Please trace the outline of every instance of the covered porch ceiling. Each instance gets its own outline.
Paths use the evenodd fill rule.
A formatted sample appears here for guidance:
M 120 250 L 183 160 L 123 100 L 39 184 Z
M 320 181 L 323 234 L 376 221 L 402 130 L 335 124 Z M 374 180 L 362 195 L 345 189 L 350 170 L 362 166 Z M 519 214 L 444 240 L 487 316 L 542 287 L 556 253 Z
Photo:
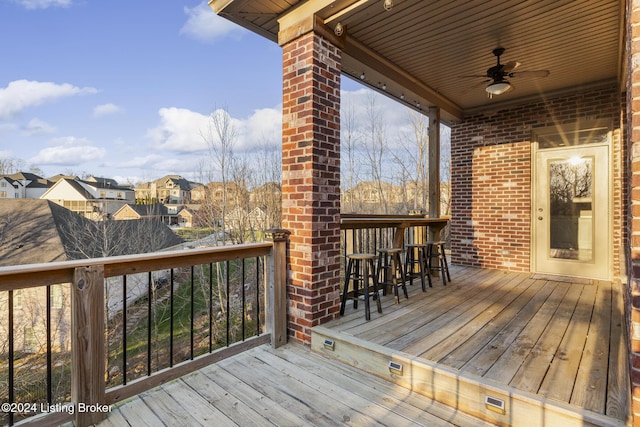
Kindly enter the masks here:
M 445 122 L 460 120 L 466 115 L 488 108 L 492 109 L 565 91 L 573 91 L 615 82 L 622 88 L 624 81 L 624 46 L 622 32 L 625 14 L 625 0 L 468 0 L 306 0 L 211 0 L 210 5 L 216 13 L 276 42 L 283 44 L 310 29 L 320 32 L 343 49 L 343 74 L 414 108 L 425 110 L 437 105 Z M 501 64 L 520 62 L 513 76 L 504 76 L 513 86 L 512 90 L 490 99 L 485 89 L 492 81 L 487 75 L 488 69 L 496 65 L 496 58 L 492 52 L 497 47 L 505 48 Z M 547 77 L 533 76 L 523 71 L 550 71 Z

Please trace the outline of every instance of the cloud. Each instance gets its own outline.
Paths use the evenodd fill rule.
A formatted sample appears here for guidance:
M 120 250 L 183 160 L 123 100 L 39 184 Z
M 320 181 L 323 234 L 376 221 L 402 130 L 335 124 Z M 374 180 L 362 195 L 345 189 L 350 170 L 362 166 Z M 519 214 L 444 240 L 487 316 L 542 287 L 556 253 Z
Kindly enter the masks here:
M 27 9 L 31 10 L 38 9 L 45 9 L 51 7 L 68 7 L 72 4 L 72 0 L 14 0 L 14 2 L 22 6 Z
M 233 33 L 239 33 L 243 28 L 219 16 L 204 2 L 192 8 L 184 7 L 184 12 L 188 17 L 187 21 L 180 30 L 180 33 L 199 41 L 208 43 L 225 37 Z
M 112 103 L 106 103 L 108 104 L 104 104 L 96 106 L 93 111 L 93 116 L 97 118 L 100 117 L 107 115 L 116 113 L 121 111 L 121 108 L 116 105 Z
M 249 149 L 265 143 L 273 144 L 281 142 L 282 124 L 282 114 L 281 109 L 267 108 L 255 110 L 248 119 L 242 122 L 242 133 L 240 134 L 239 149 Z
M 158 113 L 160 117 L 161 121 L 160 125 L 147 131 L 147 135 L 152 139 L 152 146 L 157 149 L 182 153 L 204 151 L 208 149 L 207 143 L 203 135 L 207 132 L 210 117 L 199 113 L 186 109 L 172 107 L 170 108 L 161 108 Z
M 158 150 L 183 153 L 206 152 L 209 148 L 209 143 L 215 143 L 219 142 L 211 115 L 204 115 L 187 109 L 174 108 L 160 108 L 159 113 L 161 123 L 156 127 L 148 130 L 147 134 L 152 140 L 152 146 Z M 223 114 L 235 133 L 234 149 L 241 151 L 249 150 L 265 143 L 271 143 L 280 141 L 281 127 L 281 109 L 266 108 L 257 110 L 247 119 L 239 119 L 228 116 L 226 111 L 221 109 L 214 111 L 212 115 Z
M 67 83 L 61 84 L 23 80 L 17 80 L 9 83 L 6 88 L 0 88 L 0 119 L 7 119 L 20 112 L 30 107 L 39 105 L 46 102 L 55 100 L 59 98 L 77 95 L 90 94 L 97 93 L 97 89 L 90 87 L 81 88 Z
M 28 163 L 40 165 L 52 165 L 73 166 L 103 158 L 106 154 L 106 150 L 102 148 L 93 146 L 90 141 L 83 138 L 67 137 L 56 138 L 51 141 L 52 146 L 43 149 L 35 156 L 27 161 Z
M 43 134 L 50 134 L 56 132 L 56 128 L 41 120 L 36 118 L 30 120 L 24 128 L 24 134 L 28 136 Z

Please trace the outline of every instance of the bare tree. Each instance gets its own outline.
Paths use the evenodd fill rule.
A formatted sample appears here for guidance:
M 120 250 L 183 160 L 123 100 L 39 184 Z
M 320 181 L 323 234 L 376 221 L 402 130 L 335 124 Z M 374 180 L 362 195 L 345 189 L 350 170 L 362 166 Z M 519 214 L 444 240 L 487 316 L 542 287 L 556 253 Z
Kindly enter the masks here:
M 281 158 L 281 151 L 280 146 L 263 141 L 252 155 L 255 161 L 252 165 L 252 172 L 250 175 L 249 185 L 252 191 L 251 196 L 250 210 L 260 209 L 264 214 L 264 218 L 253 226 L 263 230 L 273 228 L 279 228 L 281 225 L 282 209 L 281 186 L 282 175 Z M 251 216 L 255 220 L 256 216 Z
M 340 141 L 342 154 L 341 183 L 343 199 L 341 204 L 343 212 L 357 212 L 362 210 L 362 200 L 356 194 L 356 187 L 359 180 L 358 155 L 359 136 L 357 132 L 356 123 L 356 115 L 353 106 L 349 105 L 342 109 L 341 124 L 341 139 Z
M 227 201 L 229 185 L 231 174 L 235 165 L 234 148 L 236 143 L 237 131 L 228 112 L 223 109 L 218 109 L 210 114 L 209 126 L 203 136 L 208 146 L 210 159 L 216 167 L 212 169 L 217 171 L 220 177 L 222 184 L 222 202 L 220 208 L 223 237 L 226 230 L 226 226 L 225 221 L 228 205 Z
M 366 108 L 367 122 L 366 133 L 362 141 L 363 149 L 366 158 L 368 162 L 369 172 L 378 192 L 378 196 L 384 213 L 389 213 L 389 208 L 387 198 L 383 187 L 384 177 L 383 172 L 384 160 L 390 156 L 385 147 L 387 142 L 385 132 L 385 127 L 382 115 L 376 104 L 376 96 L 372 91 L 368 97 Z
M 25 164 L 24 160 L 16 158 L 6 157 L 0 159 L 0 175 L 4 175 L 11 174 L 18 172 L 23 168 Z

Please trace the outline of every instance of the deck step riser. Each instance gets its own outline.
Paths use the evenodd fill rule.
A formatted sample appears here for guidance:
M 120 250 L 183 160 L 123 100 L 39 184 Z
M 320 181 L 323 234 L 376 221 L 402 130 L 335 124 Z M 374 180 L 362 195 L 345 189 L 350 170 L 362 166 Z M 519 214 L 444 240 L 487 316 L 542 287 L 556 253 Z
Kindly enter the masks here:
M 476 376 L 469 374 L 372 343 L 320 326 L 312 329 L 312 350 L 378 376 L 468 414 L 498 425 L 509 426 L 525 425 L 530 426 L 600 426 L 621 427 L 626 425 L 624 422 L 571 405 L 542 399 L 534 394 L 525 392 Z M 486 402 L 487 397 L 504 402 L 504 414 L 493 405 L 490 410 Z M 333 347 L 326 345 L 327 341 L 333 342 Z M 397 374 L 401 365 L 402 375 Z

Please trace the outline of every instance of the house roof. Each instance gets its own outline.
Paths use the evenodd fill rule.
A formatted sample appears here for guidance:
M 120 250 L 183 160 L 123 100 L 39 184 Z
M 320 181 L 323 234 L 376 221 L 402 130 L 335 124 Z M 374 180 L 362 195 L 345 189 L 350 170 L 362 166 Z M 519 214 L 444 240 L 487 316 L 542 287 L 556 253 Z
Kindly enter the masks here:
M 441 108 L 443 119 L 453 120 L 481 109 L 492 108 L 531 98 L 539 99 L 551 93 L 599 85 L 604 82 L 623 84 L 626 78 L 624 74 L 625 54 L 621 26 L 624 21 L 626 2 L 617 0 L 577 1 L 540 0 L 534 2 L 510 0 L 494 2 L 484 0 L 394 1 L 391 10 L 385 10 L 382 0 L 299 0 L 277 1 L 211 0 L 210 5 L 216 13 L 254 32 L 282 45 L 312 28 L 342 49 L 342 73 L 418 110 L 436 105 Z M 492 52 L 498 46 L 506 49 L 501 58 L 501 65 L 515 60 L 521 63 L 511 81 L 516 89 L 489 100 L 486 91 L 488 69 L 496 65 L 496 58 Z M 549 70 L 549 77 L 517 76 L 517 72 Z
M 108 178 L 90 176 L 83 180 L 82 181 L 90 184 L 98 188 L 118 188 L 120 187 L 116 180 Z
M 135 204 L 128 204 L 119 209 L 121 210 L 126 208 L 131 210 L 137 213 L 140 217 L 157 216 L 165 216 L 169 215 L 168 210 L 166 206 L 162 204 L 151 204 L 147 205 Z
M 94 222 L 70 211 L 48 200 L 24 199 L 11 199 L 0 202 L 0 266 L 39 263 L 96 257 L 122 255 L 151 252 L 178 245 L 183 241 L 159 220 L 141 220 Z M 104 239 L 105 233 L 109 238 L 109 244 Z M 107 226 L 107 233 L 103 232 L 102 226 Z

